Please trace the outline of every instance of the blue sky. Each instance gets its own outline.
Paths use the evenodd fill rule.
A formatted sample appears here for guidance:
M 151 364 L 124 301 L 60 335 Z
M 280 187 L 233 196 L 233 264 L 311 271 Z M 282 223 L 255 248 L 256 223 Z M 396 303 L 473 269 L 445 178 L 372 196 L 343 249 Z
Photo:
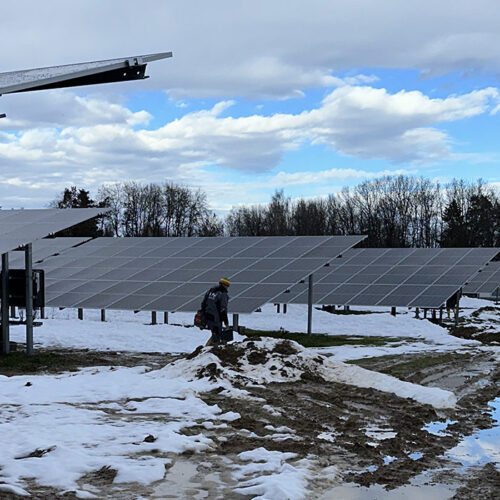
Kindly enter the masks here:
M 474 180 L 480 177 L 500 187 L 498 134 L 499 130 L 500 18 L 493 0 L 479 0 L 473 4 L 464 0 L 420 1 L 313 0 L 307 4 L 296 0 L 268 2 L 192 1 L 149 0 L 138 10 L 134 1 L 53 0 L 47 9 L 34 0 L 6 0 L 0 26 L 0 43 L 3 48 L 0 72 L 172 50 L 174 58 L 148 64 L 149 80 L 0 97 L 0 110 L 9 116 L 0 121 L 0 204 L 4 207 L 43 207 L 70 184 L 89 189 L 95 198 L 101 185 L 132 180 L 142 182 L 176 182 L 203 189 L 213 209 L 223 213 L 235 205 L 266 202 L 277 188 L 292 198 L 322 196 L 382 175 L 421 175 L 444 183 L 456 177 Z

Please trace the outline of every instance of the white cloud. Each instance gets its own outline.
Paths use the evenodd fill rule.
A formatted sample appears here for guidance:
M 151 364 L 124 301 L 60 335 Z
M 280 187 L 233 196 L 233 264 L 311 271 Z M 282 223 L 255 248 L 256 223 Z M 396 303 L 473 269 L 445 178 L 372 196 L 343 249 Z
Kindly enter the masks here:
M 384 89 L 343 85 L 327 95 L 319 107 L 296 114 L 282 113 L 269 116 L 255 115 L 240 117 L 229 116 L 235 101 L 222 101 L 208 109 L 188 113 L 156 129 L 148 129 L 138 126 L 149 121 L 150 115 L 140 111 L 134 113 L 119 103 L 108 103 L 102 98 L 80 98 L 69 92 L 57 92 L 70 109 L 74 106 L 87 114 L 83 127 L 76 113 L 70 114 L 70 126 L 62 127 L 57 119 L 50 128 L 45 121 L 43 127 L 12 133 L 5 132 L 0 135 L 0 189 L 0 195 L 13 187 L 42 191 L 50 186 L 58 192 L 71 183 L 93 189 L 102 183 L 134 179 L 143 182 L 160 182 L 166 178 L 196 185 L 205 167 L 213 165 L 252 175 L 266 174 L 279 165 L 284 153 L 313 144 L 322 144 L 341 154 L 360 158 L 384 159 L 397 164 L 426 164 L 453 157 L 452 140 L 444 131 L 437 128 L 439 124 L 463 119 L 489 112 L 498 103 L 498 91 L 492 87 L 442 99 L 433 99 L 420 92 L 399 92 L 392 94 Z M 297 174 L 282 173 L 266 179 L 267 184 L 298 185 L 372 177 L 368 172 L 345 169 L 334 169 L 317 172 L 313 169 Z M 48 93 L 49 107 L 55 98 Z M 405 167 L 383 173 L 404 171 Z M 31 121 L 27 110 L 26 120 Z
M 270 179 L 270 183 L 274 186 L 281 188 L 289 186 L 326 183 L 333 181 L 339 181 L 344 182 L 348 180 L 358 180 L 373 179 L 390 175 L 401 175 L 416 174 L 415 170 L 402 169 L 392 170 L 387 170 L 372 172 L 348 168 L 341 169 L 337 168 L 319 171 L 306 171 L 290 173 L 281 171 Z
M 96 94 L 83 97 L 64 90 L 54 90 L 49 92 L 43 92 L 25 93 L 5 96 L 0 102 L 1 110 L 7 114 L 7 118 L 0 120 L 0 130 L 22 130 L 45 127 L 92 126 L 100 124 L 108 124 L 123 123 L 131 126 L 148 124 L 152 116 L 146 111 L 133 112 L 128 109 L 119 101 L 115 102 L 108 96 Z

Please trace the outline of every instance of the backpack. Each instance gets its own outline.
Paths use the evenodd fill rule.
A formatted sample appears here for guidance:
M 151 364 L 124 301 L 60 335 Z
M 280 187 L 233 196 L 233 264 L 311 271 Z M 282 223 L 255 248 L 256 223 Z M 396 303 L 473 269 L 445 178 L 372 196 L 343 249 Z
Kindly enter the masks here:
M 206 329 L 207 327 L 207 323 L 204 311 L 200 308 L 196 313 L 194 317 L 194 325 L 201 329 Z

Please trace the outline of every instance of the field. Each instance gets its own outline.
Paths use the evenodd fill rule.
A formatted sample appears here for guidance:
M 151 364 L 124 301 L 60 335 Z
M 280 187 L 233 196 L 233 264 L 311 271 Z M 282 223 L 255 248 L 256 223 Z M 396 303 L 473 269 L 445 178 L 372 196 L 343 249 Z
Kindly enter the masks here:
M 289 306 L 288 314 L 278 314 L 270 304 L 252 315 L 239 317 L 247 332 L 228 345 L 204 348 L 208 334 L 193 327 L 191 314 L 170 314 L 170 325 L 150 325 L 147 313 L 107 312 L 107 323 L 100 323 L 98 311 L 85 311 L 85 321 L 77 320 L 75 310 L 49 311 L 49 318 L 35 330 L 36 354 L 29 359 L 19 352 L 0 357 L 0 431 L 3 439 L 0 460 L 0 498 L 145 498 L 317 499 L 414 498 L 494 498 L 500 483 L 500 398 L 500 309 L 489 302 L 467 299 L 459 328 L 414 319 L 412 311 L 403 311 L 394 318 L 387 310 L 359 311 L 367 314 L 336 314 L 315 310 L 312 336 L 306 336 L 306 306 Z M 22 348 L 24 328 L 12 326 L 12 338 Z

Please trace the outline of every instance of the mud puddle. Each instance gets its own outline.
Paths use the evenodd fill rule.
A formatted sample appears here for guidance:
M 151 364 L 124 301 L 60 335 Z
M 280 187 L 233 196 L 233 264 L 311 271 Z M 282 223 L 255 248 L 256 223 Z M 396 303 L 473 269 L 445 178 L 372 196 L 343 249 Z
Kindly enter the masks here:
M 492 417 L 495 421 L 495 425 L 491 428 L 482 430 L 464 439 L 455 447 L 447 452 L 447 455 L 450 459 L 455 460 L 468 467 L 473 466 L 480 466 L 490 462 L 495 463 L 500 465 L 500 398 L 497 398 L 488 405 L 492 408 Z
M 334 488 L 326 492 L 317 499 L 319 500 L 332 500 L 336 499 L 349 500 L 398 500 L 402 499 L 409 500 L 442 500 L 452 498 L 457 488 L 441 485 L 429 485 L 424 483 L 425 479 L 421 479 L 413 482 L 416 484 L 405 485 L 392 490 L 387 490 L 381 485 L 373 485 L 369 487 L 361 487 L 355 484 L 348 484 Z M 418 484 L 421 480 L 422 484 Z
M 190 498 L 194 500 L 198 500 L 206 498 L 213 498 L 213 493 L 217 490 L 218 478 L 218 474 L 200 474 L 198 464 L 184 460 L 177 460 L 172 467 L 168 469 L 164 480 L 154 488 L 150 498 L 159 498 L 163 499 L 178 498 Z

